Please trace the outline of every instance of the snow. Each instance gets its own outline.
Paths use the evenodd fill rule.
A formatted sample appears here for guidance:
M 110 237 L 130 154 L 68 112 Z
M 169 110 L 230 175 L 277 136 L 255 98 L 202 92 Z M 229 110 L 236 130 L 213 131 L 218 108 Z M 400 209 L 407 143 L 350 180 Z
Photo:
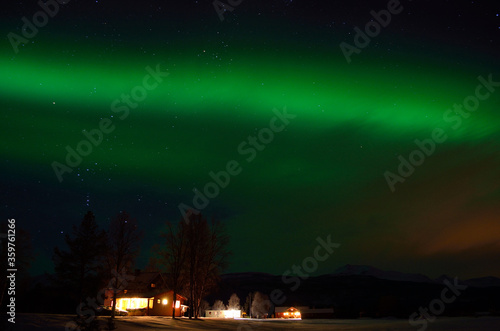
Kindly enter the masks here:
M 314 331 L 325 330 L 384 330 L 388 331 L 405 330 L 417 331 L 418 327 L 409 325 L 408 320 L 392 319 L 362 319 L 348 320 L 342 319 L 306 320 L 296 321 L 275 319 L 261 320 L 254 320 L 209 319 L 191 320 L 184 318 L 173 320 L 169 317 L 155 316 L 125 316 L 116 318 L 117 331 L 157 330 L 161 329 L 176 330 L 229 330 L 233 331 L 270 330 L 310 330 Z M 439 330 L 474 331 L 478 330 L 487 331 L 500 331 L 500 317 L 460 317 L 458 318 L 440 318 L 429 324 L 428 331 Z M 71 315 L 29 314 L 18 314 L 14 330 L 65 330 L 65 325 L 75 316 Z M 100 317 L 99 320 L 104 327 L 107 318 Z

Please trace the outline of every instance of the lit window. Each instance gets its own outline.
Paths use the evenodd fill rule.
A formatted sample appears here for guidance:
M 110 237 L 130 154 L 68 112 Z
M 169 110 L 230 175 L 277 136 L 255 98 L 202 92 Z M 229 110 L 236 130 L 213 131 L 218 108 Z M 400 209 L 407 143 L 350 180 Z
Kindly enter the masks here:
M 151 288 L 155 288 L 155 283 L 151 283 Z
M 147 306 L 147 299 L 145 298 L 119 298 L 121 299 L 117 299 L 117 307 L 120 309 L 126 310 L 133 309 L 139 309 L 146 308 Z
M 175 308 L 180 308 L 180 302 L 178 299 L 175 304 Z
M 160 298 L 159 300 L 158 298 L 157 303 L 160 304 L 161 302 Z

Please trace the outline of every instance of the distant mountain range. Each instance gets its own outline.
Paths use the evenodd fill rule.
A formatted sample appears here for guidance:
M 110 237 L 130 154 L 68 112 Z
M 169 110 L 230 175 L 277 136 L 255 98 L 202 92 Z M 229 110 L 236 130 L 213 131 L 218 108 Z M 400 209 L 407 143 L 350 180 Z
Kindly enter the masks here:
M 397 281 L 407 281 L 428 283 L 432 283 L 435 281 L 424 275 L 420 274 L 416 274 L 404 273 L 396 271 L 386 271 L 378 269 L 374 267 L 363 265 L 352 265 L 348 264 L 344 266 L 339 268 L 334 272 L 330 275 L 347 276 L 359 275 L 366 276 L 370 276 L 381 279 Z
M 331 273 L 318 276 L 302 277 L 286 276 L 255 272 L 225 274 L 221 276 L 221 281 L 217 290 L 205 299 L 211 304 L 216 300 L 227 301 L 232 293 L 236 293 L 244 304 L 248 294 L 258 291 L 268 295 L 278 294 L 279 302 L 274 302 L 276 306 L 305 306 L 319 308 L 334 308 L 334 315 L 338 318 L 379 317 L 389 316 L 402 318 L 406 318 L 421 307 L 427 307 L 434 300 L 440 298 L 444 288 L 451 286 L 456 283 L 455 278 L 444 275 L 433 280 L 425 275 L 381 270 L 371 266 L 359 265 L 346 265 Z M 500 278 L 492 277 L 483 277 L 465 280 L 457 279 L 458 284 L 469 286 L 465 289 L 460 288 L 460 293 L 447 305 L 443 315 L 450 316 L 476 316 L 479 312 L 494 315 L 500 315 Z
M 258 272 L 248 272 L 223 274 L 217 288 L 205 299 L 212 305 L 216 299 L 227 302 L 232 293 L 237 293 L 242 306 L 250 293 L 260 292 L 275 298 L 273 302 L 274 306 L 304 306 L 318 308 L 333 308 L 335 318 L 381 317 L 388 316 L 406 318 L 420 307 L 427 307 L 434 300 L 440 298 L 444 288 L 455 285 L 455 278 L 445 275 L 432 279 L 425 275 L 381 270 L 367 265 L 346 265 L 331 273 L 318 276 L 302 277 L 275 275 Z M 458 281 L 458 283 L 468 285 L 466 289 L 461 288 L 452 302 L 446 304 L 446 309 L 443 314 L 447 316 L 476 316 L 478 312 L 500 316 L 500 277 L 482 277 Z M 26 299 L 36 297 L 52 303 L 43 305 L 35 303 L 24 306 L 24 311 L 41 312 L 61 312 L 65 306 L 63 299 L 51 281 L 51 275 L 45 274 L 31 278 L 25 294 Z M 448 292 L 448 297 L 456 292 Z M 32 299 L 24 301 L 31 303 Z
M 380 279 L 396 281 L 416 282 L 425 283 L 437 283 L 442 284 L 446 279 L 453 282 L 454 277 L 443 275 L 435 279 L 433 279 L 421 274 L 406 273 L 395 271 L 385 271 L 371 266 L 363 265 L 352 265 L 348 264 L 339 268 L 330 275 L 337 276 L 355 276 L 353 275 L 371 276 Z M 494 277 L 482 277 L 465 280 L 459 280 L 459 283 L 474 287 L 485 287 L 500 286 L 500 278 Z
M 339 268 L 332 273 L 311 278 L 339 277 L 350 276 L 365 276 L 377 278 L 377 279 L 404 282 L 409 282 L 435 284 L 443 284 L 444 280 L 454 281 L 454 277 L 443 275 L 435 279 L 432 279 L 427 276 L 421 274 L 407 273 L 396 271 L 387 271 L 366 265 L 354 265 L 348 264 Z M 235 273 L 225 274 L 221 277 L 224 279 L 241 280 L 252 280 L 252 282 L 257 282 L 278 277 L 280 276 L 259 272 L 245 272 L 241 273 Z M 485 288 L 486 287 L 500 287 L 500 278 L 490 276 L 457 281 L 460 284 L 464 284 L 473 287 Z

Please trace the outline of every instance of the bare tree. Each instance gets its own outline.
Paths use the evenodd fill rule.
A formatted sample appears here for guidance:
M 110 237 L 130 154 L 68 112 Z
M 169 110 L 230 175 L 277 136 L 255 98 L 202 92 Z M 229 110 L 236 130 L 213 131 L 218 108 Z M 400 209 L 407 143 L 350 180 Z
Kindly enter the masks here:
M 228 309 L 233 310 L 239 310 L 241 309 L 240 304 L 240 299 L 237 295 L 236 293 L 233 293 L 230 298 L 228 302 Z
M 210 305 L 209 304 L 206 300 L 202 300 L 200 304 L 199 311 L 199 316 L 204 316 L 205 312 L 205 311 L 210 309 Z
M 228 242 L 228 238 L 225 234 L 221 223 L 213 220 L 210 224 L 200 212 L 198 215 L 191 215 L 188 222 L 181 223 L 186 227 L 187 241 L 187 267 L 189 296 L 191 308 L 189 314 L 189 318 L 199 318 L 199 308 L 201 301 L 217 283 L 221 271 L 226 265 L 226 260 L 229 254 L 226 248 Z
M 206 223 L 206 219 L 202 217 L 201 213 L 197 215 L 191 215 L 189 218 L 189 222 L 182 223 L 186 230 L 188 239 L 187 254 L 187 271 L 188 277 L 189 299 L 190 304 L 189 317 L 190 319 L 196 317 L 198 305 L 196 301 L 198 296 L 197 295 L 199 284 L 196 283 L 200 280 L 200 273 L 197 273 L 205 262 L 208 248 L 206 244 L 208 240 L 208 229 Z
M 109 228 L 107 241 L 108 245 L 107 252 L 107 259 L 109 271 L 112 278 L 113 302 L 111 315 L 111 319 L 115 318 L 116 300 L 118 291 L 124 289 L 124 278 L 116 276 L 129 272 L 132 266 L 133 262 L 139 251 L 139 245 L 142 234 L 138 229 L 136 220 L 131 218 L 127 212 L 120 212 L 111 222 Z
M 226 249 L 228 239 L 221 224 L 214 221 L 210 223 L 199 212 L 197 215 L 191 214 L 187 220 L 182 220 L 175 225 L 167 221 L 167 231 L 162 236 L 164 243 L 156 249 L 159 260 L 151 259 L 150 264 L 154 265 L 158 262 L 166 267 L 167 273 L 167 285 L 174 291 L 174 299 L 180 291 L 187 293 L 190 303 L 189 318 L 198 318 L 200 314 L 201 301 L 217 283 L 220 272 L 225 266 L 228 253 Z M 175 309 L 173 308 L 172 315 L 175 316 Z
M 159 264 L 165 265 L 167 272 L 167 284 L 173 292 L 172 318 L 175 318 L 175 302 L 177 298 L 177 294 L 183 290 L 183 278 L 185 273 L 186 247 L 186 227 L 184 226 L 183 221 L 181 221 L 175 225 L 170 222 L 166 223 L 167 227 L 167 231 L 161 235 L 165 243 L 159 248 L 158 252 L 160 256 Z

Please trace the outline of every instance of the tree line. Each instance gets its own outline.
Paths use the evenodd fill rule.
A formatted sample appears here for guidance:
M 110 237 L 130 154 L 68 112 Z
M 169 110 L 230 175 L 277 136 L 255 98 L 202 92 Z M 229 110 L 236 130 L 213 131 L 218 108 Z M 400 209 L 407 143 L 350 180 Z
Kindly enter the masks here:
M 272 307 L 272 304 L 267 295 L 258 291 L 254 292 L 249 292 L 246 298 L 246 300 L 242 307 L 240 304 L 240 299 L 235 292 L 230 297 L 226 306 L 223 301 L 219 299 L 215 300 L 212 306 L 209 305 L 209 303 L 203 300 L 200 311 L 202 312 L 208 310 L 240 310 L 244 313 L 251 317 L 261 318 L 270 316 L 270 311 Z
M 102 286 L 111 287 L 113 295 L 110 322 L 115 316 L 117 294 L 124 290 L 135 268 L 135 260 L 138 255 L 143 234 L 138 225 L 137 220 L 124 211 L 112 219 L 107 230 L 100 229 L 93 213 L 88 211 L 79 225 L 74 225 L 72 234 L 67 234 L 65 238 L 66 248 L 54 248 L 55 279 L 60 289 L 69 296 L 71 302 L 77 305 L 77 315 L 82 315 L 82 312 L 98 309 L 98 304 L 103 304 Z M 228 238 L 221 223 L 213 219 L 209 221 L 200 213 L 176 222 L 167 221 L 165 230 L 160 236 L 160 243 L 154 246 L 148 269 L 162 272 L 165 276 L 167 290 L 173 290 L 175 299 L 178 293 L 188 298 L 189 318 L 198 318 L 201 300 L 214 289 L 221 273 L 226 266 L 229 253 L 227 249 Z M 173 319 L 175 317 L 173 304 Z

